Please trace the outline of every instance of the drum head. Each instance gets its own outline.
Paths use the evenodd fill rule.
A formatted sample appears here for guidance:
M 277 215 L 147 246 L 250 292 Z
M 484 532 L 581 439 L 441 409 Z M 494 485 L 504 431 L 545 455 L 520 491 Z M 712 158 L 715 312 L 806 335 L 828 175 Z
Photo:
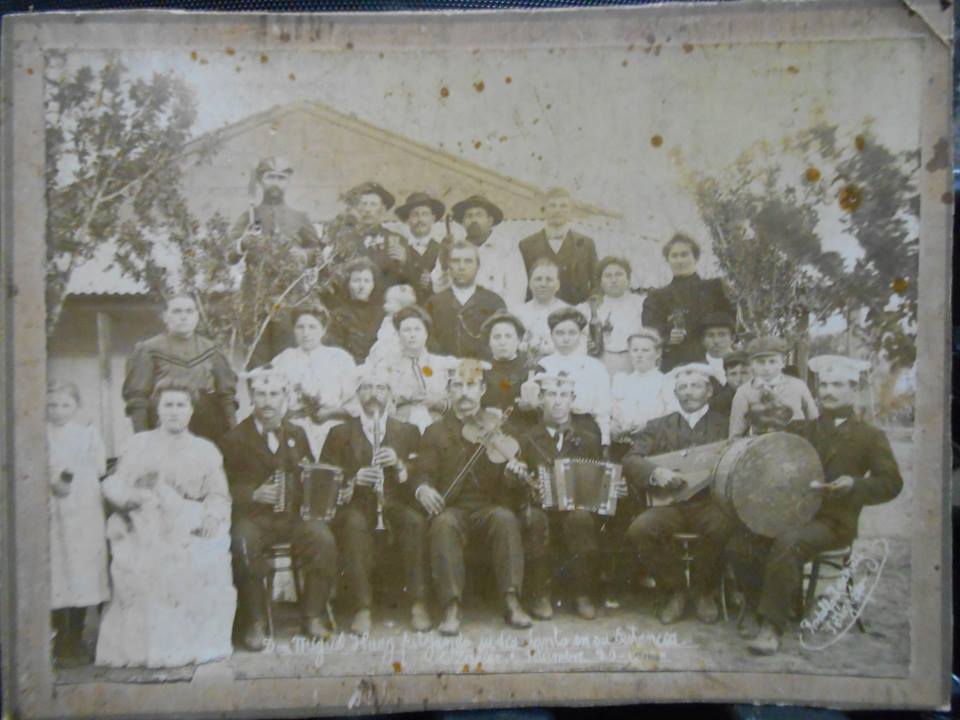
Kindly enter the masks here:
M 731 447 L 733 463 L 720 462 L 717 473 L 725 472 L 726 476 L 714 488 L 724 487 L 725 502 L 732 505 L 734 512 L 751 531 L 767 537 L 775 537 L 786 531 L 801 527 L 810 521 L 819 510 L 821 499 L 820 492 L 809 487 L 811 482 L 824 480 L 824 475 L 818 454 L 811 444 L 800 436 L 782 431 L 744 439 Z

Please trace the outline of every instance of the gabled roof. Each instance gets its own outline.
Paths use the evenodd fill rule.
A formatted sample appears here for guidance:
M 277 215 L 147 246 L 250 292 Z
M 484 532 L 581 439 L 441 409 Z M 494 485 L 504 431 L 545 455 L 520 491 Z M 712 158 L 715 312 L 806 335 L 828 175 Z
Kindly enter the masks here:
M 296 113 L 307 113 L 324 122 L 340 126 L 352 132 L 367 136 L 372 140 L 394 146 L 405 153 L 468 177 L 482 184 L 538 202 L 545 188 L 497 172 L 433 146 L 418 142 L 400 134 L 384 129 L 315 101 L 300 100 L 288 104 L 276 106 L 248 117 L 231 125 L 202 134 L 186 145 L 185 150 L 186 154 L 196 154 L 201 152 L 206 145 L 241 135 L 263 125 L 281 120 L 286 116 Z M 621 214 L 592 204 L 574 200 L 574 209 L 580 216 L 594 216 L 615 219 L 622 218 Z

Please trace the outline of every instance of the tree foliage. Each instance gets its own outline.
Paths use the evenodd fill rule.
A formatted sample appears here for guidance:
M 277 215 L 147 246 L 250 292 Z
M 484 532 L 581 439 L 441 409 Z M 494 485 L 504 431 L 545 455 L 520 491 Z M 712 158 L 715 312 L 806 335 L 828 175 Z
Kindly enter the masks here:
M 776 152 L 763 143 L 748 150 L 727 171 L 716 176 L 693 174 L 689 177 L 699 211 L 710 232 L 718 264 L 731 285 L 743 323 L 750 334 L 775 332 L 795 337 L 805 332 L 807 320 L 863 314 L 864 320 L 858 331 L 874 352 L 883 352 L 894 365 L 906 366 L 914 362 L 917 303 L 919 195 L 916 181 L 920 151 L 894 152 L 877 141 L 867 124 L 853 137 L 841 138 L 838 126 L 821 124 L 786 138 Z M 824 249 L 824 244 L 836 247 L 841 239 L 857 249 L 854 260 Z
M 52 332 L 61 311 L 67 285 L 75 268 L 109 242 L 115 249 L 113 260 L 123 272 L 159 291 L 166 289 L 167 267 L 154 254 L 154 241 L 167 236 L 173 227 L 192 222 L 180 189 L 182 154 L 197 116 L 195 100 L 186 83 L 172 73 L 155 73 L 148 79 L 132 77 L 123 63 L 110 61 L 97 71 L 89 66 L 70 69 L 63 54 L 54 52 L 46 56 L 45 87 L 47 222 L 47 304 L 48 334 Z

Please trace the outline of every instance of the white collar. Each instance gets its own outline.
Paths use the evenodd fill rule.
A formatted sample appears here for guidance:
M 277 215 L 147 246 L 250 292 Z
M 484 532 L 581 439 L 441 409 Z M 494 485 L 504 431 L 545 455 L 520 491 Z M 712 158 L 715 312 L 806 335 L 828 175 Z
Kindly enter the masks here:
M 545 225 L 543 230 L 548 241 L 558 241 L 562 242 L 566 237 L 569 232 L 570 226 L 568 222 L 559 228 L 551 228 Z
M 460 304 L 465 305 L 474 294 L 477 287 L 476 283 L 475 283 L 467 288 L 461 288 L 453 284 L 450 285 L 451 290 Z
M 361 410 L 359 417 L 361 421 L 361 425 L 365 435 L 372 445 L 374 444 L 375 426 L 374 419 Z M 381 442 L 382 444 L 386 429 L 387 419 L 387 412 L 382 412 L 377 423 Z
M 279 437 L 279 432 L 280 432 L 282 423 L 272 430 L 268 431 L 266 429 L 260 421 L 254 416 L 254 423 L 257 430 L 258 434 L 265 437 L 265 432 L 272 432 Z
M 432 232 L 428 232 L 428 234 L 421 238 L 417 237 L 410 230 L 407 234 L 409 244 L 418 254 L 423 255 L 433 240 Z
M 709 410 L 709 403 L 704 405 L 701 409 L 693 413 L 689 414 L 681 409 L 678 411 L 691 429 L 694 429 L 701 419 L 706 415 Z

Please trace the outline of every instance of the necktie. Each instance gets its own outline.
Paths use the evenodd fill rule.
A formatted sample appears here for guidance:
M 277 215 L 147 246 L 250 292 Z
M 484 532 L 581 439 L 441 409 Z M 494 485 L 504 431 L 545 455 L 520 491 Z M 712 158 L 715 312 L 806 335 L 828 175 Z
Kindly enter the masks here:
M 419 387 L 422 391 L 426 391 L 426 383 L 419 366 L 418 358 L 411 358 L 411 365 L 413 374 L 417 382 Z
M 265 434 L 267 445 L 271 452 L 275 454 L 279 448 L 279 439 L 276 432 L 272 430 L 267 430 Z

